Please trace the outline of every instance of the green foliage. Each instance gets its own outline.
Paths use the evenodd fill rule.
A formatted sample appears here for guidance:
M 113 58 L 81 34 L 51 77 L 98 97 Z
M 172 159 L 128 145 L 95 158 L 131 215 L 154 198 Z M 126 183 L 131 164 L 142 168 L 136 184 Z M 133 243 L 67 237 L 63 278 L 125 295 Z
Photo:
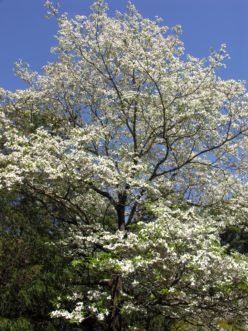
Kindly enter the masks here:
M 9 331 L 55 331 L 62 322 L 53 320 L 48 316 L 53 307 L 53 303 L 59 294 L 65 290 L 65 282 L 69 280 L 72 276 L 68 262 L 63 256 L 61 247 L 56 243 L 62 235 L 62 226 L 52 224 L 51 220 L 47 216 L 42 208 L 26 197 L 18 195 L 7 195 L 5 194 L 0 196 L 0 205 L 1 209 L 0 218 L 0 318 L 0 331 Z M 68 324 L 63 322 L 64 325 Z
M 26 319 L 21 318 L 14 320 L 13 320 L 2 318 L 0 320 L 0 330 L 3 331 L 32 331 L 34 330 L 31 323 Z
M 229 252 L 232 250 L 237 251 L 241 253 L 248 253 L 248 233 L 246 229 L 246 227 L 238 226 L 230 226 L 226 228 L 226 229 L 221 235 L 222 244 L 227 245 L 227 251 Z

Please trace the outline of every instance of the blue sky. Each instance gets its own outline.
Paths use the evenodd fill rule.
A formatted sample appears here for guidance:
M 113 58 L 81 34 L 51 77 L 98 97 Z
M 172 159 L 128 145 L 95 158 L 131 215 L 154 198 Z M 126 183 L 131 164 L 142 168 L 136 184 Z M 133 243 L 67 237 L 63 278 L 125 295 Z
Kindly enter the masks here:
M 227 69 L 218 73 L 223 78 L 239 79 L 248 81 L 248 0 L 132 0 L 138 10 L 146 17 L 152 18 L 157 15 L 164 19 L 164 24 L 170 26 L 178 24 L 182 25 L 183 31 L 182 38 L 185 44 L 186 52 L 198 57 L 208 56 L 210 46 L 217 50 L 221 43 L 226 43 L 231 59 L 227 61 Z M 0 0 L 0 33 L 1 41 L 0 64 L 0 86 L 12 90 L 26 86 L 14 76 L 13 67 L 15 61 L 22 59 L 30 64 L 32 69 L 40 71 L 43 65 L 52 60 L 50 53 L 50 47 L 56 45 L 55 35 L 57 30 L 56 21 L 52 19 L 48 20 L 44 19 L 46 12 L 43 6 L 44 0 Z M 89 13 L 89 7 L 93 0 L 62 0 L 62 11 L 68 11 L 71 15 Z M 109 0 L 110 13 L 117 9 L 124 10 L 128 0 Z

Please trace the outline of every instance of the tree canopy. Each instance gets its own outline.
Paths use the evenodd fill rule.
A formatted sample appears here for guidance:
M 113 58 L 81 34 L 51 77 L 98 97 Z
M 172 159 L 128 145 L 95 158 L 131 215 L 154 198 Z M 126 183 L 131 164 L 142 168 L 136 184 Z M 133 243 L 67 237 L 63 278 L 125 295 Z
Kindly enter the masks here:
M 46 2 L 50 12 L 56 14 L 59 26 L 57 37 L 58 43 L 53 49 L 57 60 L 44 66 L 40 75 L 21 63 L 16 65 L 16 73 L 27 82 L 27 89 L 13 92 L 0 89 L 0 168 L 0 187 L 2 192 L 32 197 L 39 210 L 33 209 L 38 217 L 41 211 L 46 212 L 46 219 L 63 225 L 67 228 L 63 243 L 65 258 L 71 259 L 76 281 L 68 281 L 51 313 L 51 317 L 68 320 L 84 330 L 170 330 L 181 322 L 190 330 L 222 330 L 227 323 L 243 327 L 248 323 L 248 256 L 223 245 L 224 235 L 229 227 L 245 227 L 247 223 L 247 160 L 248 100 L 244 82 L 222 79 L 216 75 L 227 55 L 223 44 L 218 52 L 213 50 L 207 58 L 199 59 L 187 54 L 180 38 L 180 26 L 169 28 L 157 20 L 144 19 L 130 2 L 126 13 L 117 12 L 113 17 L 108 15 L 106 2 L 100 0 L 93 3 L 90 16 L 79 15 L 72 19 L 65 14 L 59 15 L 50 2 Z

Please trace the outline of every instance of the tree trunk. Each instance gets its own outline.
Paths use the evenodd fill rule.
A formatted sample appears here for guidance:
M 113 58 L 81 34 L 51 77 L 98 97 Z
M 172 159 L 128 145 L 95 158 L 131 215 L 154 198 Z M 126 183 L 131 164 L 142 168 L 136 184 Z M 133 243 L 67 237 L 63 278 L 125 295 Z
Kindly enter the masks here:
M 122 288 L 122 284 L 121 277 L 119 276 L 115 276 L 113 280 L 111 292 L 112 300 L 112 311 L 110 321 L 110 330 L 113 331 L 121 331 L 122 329 L 122 318 L 120 312 L 120 293 Z
M 122 288 L 122 283 L 121 276 L 118 275 L 113 277 L 111 290 L 112 304 L 112 310 L 110 318 L 110 330 L 113 331 L 121 331 L 122 329 L 122 319 L 120 311 L 120 299 Z M 125 229 L 125 211 L 127 196 L 125 193 L 120 193 L 118 199 L 119 197 L 119 202 L 116 208 L 118 227 L 118 229 L 124 231 Z

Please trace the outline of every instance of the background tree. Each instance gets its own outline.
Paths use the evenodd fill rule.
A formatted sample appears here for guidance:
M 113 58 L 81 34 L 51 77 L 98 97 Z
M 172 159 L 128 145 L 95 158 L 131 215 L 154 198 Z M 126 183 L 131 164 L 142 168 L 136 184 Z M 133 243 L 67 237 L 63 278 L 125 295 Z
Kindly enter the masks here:
M 201 60 L 185 54 L 180 37 L 180 27 L 169 28 L 142 17 L 130 2 L 126 13 L 108 17 L 106 3 L 100 0 L 92 6 L 92 12 L 88 17 L 80 16 L 70 19 L 65 15 L 59 17 L 58 45 L 54 50 L 58 60 L 45 66 L 43 76 L 33 72 L 27 67 L 17 64 L 17 74 L 30 85 L 26 90 L 13 92 L 1 90 L 1 114 L 2 148 L 0 159 L 2 170 L 0 177 L 1 189 L 13 192 L 24 192 L 46 206 L 48 213 L 71 225 L 71 237 L 66 242 L 66 254 L 75 258 L 74 265 L 81 274 L 82 282 L 74 287 L 73 294 L 52 314 L 80 324 L 90 320 L 92 328 L 115 330 L 139 326 L 150 330 L 155 319 L 163 319 L 164 328 L 173 321 L 182 320 L 192 324 L 212 328 L 217 327 L 220 319 L 247 321 L 247 258 L 237 253 L 228 255 L 221 246 L 219 235 L 228 226 L 246 222 L 247 125 L 247 94 L 243 82 L 230 80 L 224 81 L 217 77 L 215 72 L 226 58 L 225 47 Z
M 70 259 L 64 257 L 61 246 L 58 242 L 63 236 L 63 226 L 57 222 L 57 224 L 53 223 L 44 208 L 31 198 L 23 195 L 9 194 L 3 193 L 0 197 L 0 204 L 1 208 L 0 215 L 1 220 L 0 229 L 0 293 L 1 297 L 0 310 L 0 329 L 4 331 L 59 330 L 76 330 L 67 323 L 63 321 L 58 321 L 50 319 L 50 313 L 53 308 L 58 296 L 64 291 L 66 286 L 72 281 L 73 275 L 70 266 Z

